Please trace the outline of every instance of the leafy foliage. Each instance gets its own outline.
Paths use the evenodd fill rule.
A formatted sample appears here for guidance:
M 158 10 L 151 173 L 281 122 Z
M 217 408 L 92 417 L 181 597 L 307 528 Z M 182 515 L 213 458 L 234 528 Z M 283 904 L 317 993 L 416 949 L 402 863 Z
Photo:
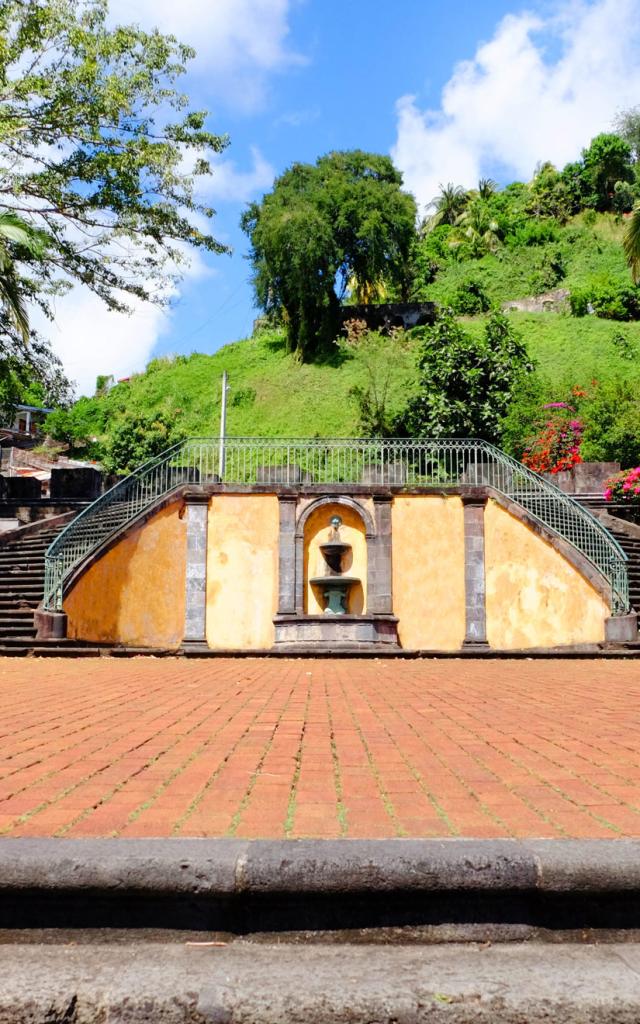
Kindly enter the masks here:
M 424 328 L 418 359 L 419 377 L 419 392 L 408 404 L 397 423 L 397 429 L 407 436 L 458 437 L 474 436 L 497 442 L 500 436 L 500 423 L 519 384 L 533 368 L 525 346 L 504 314 L 496 312 L 486 322 L 482 336 L 478 338 L 465 331 L 450 309 L 443 309 L 432 327 Z
M 216 252 L 224 249 L 212 236 L 194 225 L 192 214 L 213 212 L 194 198 L 194 176 L 211 172 L 206 153 L 221 151 L 227 141 L 206 128 L 206 113 L 188 109 L 187 99 L 174 88 L 193 52 L 172 37 L 130 26 L 108 27 L 106 0 L 5 0 L 0 9 L 0 209 L 25 219 L 33 235 L 46 243 L 46 259 L 20 242 L 23 269 L 19 288 L 25 300 L 35 299 L 48 309 L 49 296 L 77 281 L 92 290 L 112 308 L 127 308 L 127 297 L 167 301 L 167 285 L 183 261 L 185 244 Z
M 47 341 L 36 334 L 32 334 L 29 345 L 24 344 L 21 337 L 16 337 L 7 314 L 4 310 L 0 315 L 0 335 L 2 339 L 0 353 L 0 422 L 9 422 L 17 404 L 23 403 L 47 407 L 67 404 L 71 398 L 70 386 L 63 371 L 62 365 L 51 349 Z
M 475 278 L 470 278 L 466 281 L 461 283 L 452 294 L 448 303 L 455 313 L 465 315 L 472 315 L 485 312 L 490 309 L 491 302 L 482 282 Z
M 567 402 L 553 402 L 543 405 L 544 415 L 536 420 L 533 425 L 534 429 L 532 435 L 528 440 L 522 456 L 523 463 L 536 472 L 556 474 L 560 472 L 569 471 L 582 461 L 581 448 L 584 425 L 576 416 L 575 408 Z
M 185 437 L 184 431 L 176 424 L 175 416 L 160 412 L 152 415 L 139 414 L 127 417 L 119 422 L 112 434 L 103 460 L 106 468 L 110 471 L 128 473 L 152 458 L 162 453 Z
M 601 133 L 594 138 L 582 154 L 583 169 L 581 173 L 582 188 L 587 204 L 598 210 L 611 210 L 613 206 L 613 195 L 616 182 L 630 182 L 634 180 L 630 147 L 626 141 L 615 134 Z
M 574 289 L 570 296 L 571 309 L 574 316 L 582 316 L 591 313 L 606 319 L 626 321 L 640 318 L 640 289 L 628 283 L 618 281 L 606 275 L 599 275 L 588 282 L 581 288 Z
M 352 385 L 349 391 L 349 398 L 353 400 L 358 410 L 358 433 L 365 437 L 387 437 L 393 435 L 394 421 L 398 411 L 397 395 L 407 393 L 411 386 L 414 368 L 409 338 L 403 330 L 393 329 L 387 334 L 368 330 L 365 321 L 355 319 L 346 323 L 344 336 L 336 341 L 341 352 L 364 369 L 365 382 Z
M 360 291 L 375 290 L 383 280 L 403 291 L 415 229 L 416 206 L 413 197 L 401 190 L 402 178 L 388 157 L 357 151 L 331 153 L 318 159 L 315 165 L 295 164 L 276 180 L 273 188 L 260 203 L 253 203 L 242 217 L 242 228 L 250 236 L 254 286 L 258 303 L 267 314 L 283 314 L 290 349 L 306 360 L 322 352 L 337 334 L 339 306 L 354 279 Z
M 622 377 L 599 383 L 588 405 L 584 441 L 584 458 L 599 461 L 620 461 L 623 467 L 632 467 L 640 463 L 640 402 L 637 386 Z

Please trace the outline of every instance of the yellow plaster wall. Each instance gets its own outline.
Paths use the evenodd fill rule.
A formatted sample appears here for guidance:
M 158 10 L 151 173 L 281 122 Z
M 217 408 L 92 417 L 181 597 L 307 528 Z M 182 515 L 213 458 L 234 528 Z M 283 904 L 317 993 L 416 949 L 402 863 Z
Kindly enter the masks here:
M 456 650 L 460 648 L 465 634 L 464 535 L 463 507 L 459 496 L 407 495 L 394 498 L 392 509 L 393 610 L 399 619 L 398 630 L 401 645 L 406 648 L 421 649 Z
M 181 503 L 173 503 L 160 511 L 116 544 L 85 572 L 65 598 L 64 608 L 68 616 L 68 635 L 73 638 L 96 642 L 117 642 L 137 646 L 160 647 L 177 647 L 181 642 L 184 630 L 186 547 L 186 519 L 180 519 Z
M 210 500 L 208 525 L 206 634 L 208 644 L 211 648 L 244 650 L 271 648 L 275 638 L 273 618 L 277 610 L 278 571 L 279 505 L 276 495 L 235 495 L 216 495 Z
M 305 525 L 304 536 L 304 568 L 306 585 L 305 610 L 308 614 L 322 614 L 324 610 L 321 591 L 309 582 L 310 578 L 326 574 L 326 569 L 319 545 L 328 539 L 331 519 L 336 514 L 343 520 L 339 531 L 341 539 L 352 546 L 350 552 L 345 552 L 342 563 L 342 573 L 360 580 L 360 584 L 354 584 L 350 590 L 347 609 L 350 614 L 362 614 L 366 612 L 367 572 L 367 547 L 365 526 L 359 514 L 350 507 L 336 503 L 321 505 L 311 513 Z
M 508 649 L 598 642 L 604 640 L 604 620 L 610 614 L 606 602 L 576 568 L 553 547 L 529 527 L 491 499 L 485 510 L 485 537 L 487 632 L 488 642 L 492 647 Z

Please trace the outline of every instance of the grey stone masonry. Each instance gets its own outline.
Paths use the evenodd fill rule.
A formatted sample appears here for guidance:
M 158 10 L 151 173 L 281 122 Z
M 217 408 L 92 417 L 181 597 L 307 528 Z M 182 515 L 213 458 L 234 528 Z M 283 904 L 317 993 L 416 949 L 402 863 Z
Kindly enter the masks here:
M 184 496 L 187 512 L 187 550 L 186 583 L 185 626 L 183 646 L 194 647 L 206 647 L 206 610 L 207 536 L 209 496 L 203 491 L 195 488 L 186 490 Z
M 368 578 L 367 583 L 368 599 L 368 609 L 373 614 L 392 614 L 393 609 L 392 590 L 392 520 L 391 516 L 392 502 L 391 495 L 374 495 L 373 499 L 374 505 L 376 533 L 368 542 Z
M 484 648 L 488 646 L 486 631 L 486 593 L 484 516 L 487 499 L 486 493 L 472 491 L 462 496 L 464 515 L 465 579 L 465 610 L 466 628 L 463 646 L 467 648 Z
M 296 608 L 296 517 L 297 497 L 293 495 L 279 495 L 279 583 L 278 614 L 289 614 L 295 612 Z

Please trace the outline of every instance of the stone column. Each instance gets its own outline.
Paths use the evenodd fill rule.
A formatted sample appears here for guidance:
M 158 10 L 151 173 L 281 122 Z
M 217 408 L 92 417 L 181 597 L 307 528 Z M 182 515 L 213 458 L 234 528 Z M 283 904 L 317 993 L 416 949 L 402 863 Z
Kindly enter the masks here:
M 184 497 L 187 511 L 187 553 L 186 576 L 185 632 L 182 647 L 201 649 L 207 648 L 206 631 L 207 537 L 209 496 L 198 489 L 186 490 Z
M 392 585 L 392 529 L 391 514 L 392 500 L 390 495 L 373 495 L 375 519 L 376 537 L 367 537 L 368 551 L 367 594 L 367 611 L 372 614 L 393 614 Z
M 462 496 L 464 515 L 465 569 L 465 594 L 466 634 L 463 643 L 464 648 L 486 649 L 488 645 L 486 633 L 486 591 L 484 514 L 487 501 L 486 494 L 473 492 Z
M 295 495 L 279 495 L 279 570 L 278 593 L 278 614 L 293 614 L 296 610 L 296 509 L 297 499 Z

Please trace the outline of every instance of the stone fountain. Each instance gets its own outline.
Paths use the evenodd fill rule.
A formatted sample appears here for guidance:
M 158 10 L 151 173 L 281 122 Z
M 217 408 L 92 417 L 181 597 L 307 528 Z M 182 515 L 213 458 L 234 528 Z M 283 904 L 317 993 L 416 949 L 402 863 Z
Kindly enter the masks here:
M 319 547 L 323 561 L 321 574 L 310 579 L 310 583 L 321 591 L 325 602 L 324 613 L 328 615 L 346 615 L 348 611 L 348 599 L 351 588 L 361 582 L 359 578 L 343 574 L 342 568 L 344 557 L 352 546 L 341 538 L 340 531 L 342 520 L 340 516 L 334 515 L 330 521 L 330 527 L 327 540 L 321 543 Z

